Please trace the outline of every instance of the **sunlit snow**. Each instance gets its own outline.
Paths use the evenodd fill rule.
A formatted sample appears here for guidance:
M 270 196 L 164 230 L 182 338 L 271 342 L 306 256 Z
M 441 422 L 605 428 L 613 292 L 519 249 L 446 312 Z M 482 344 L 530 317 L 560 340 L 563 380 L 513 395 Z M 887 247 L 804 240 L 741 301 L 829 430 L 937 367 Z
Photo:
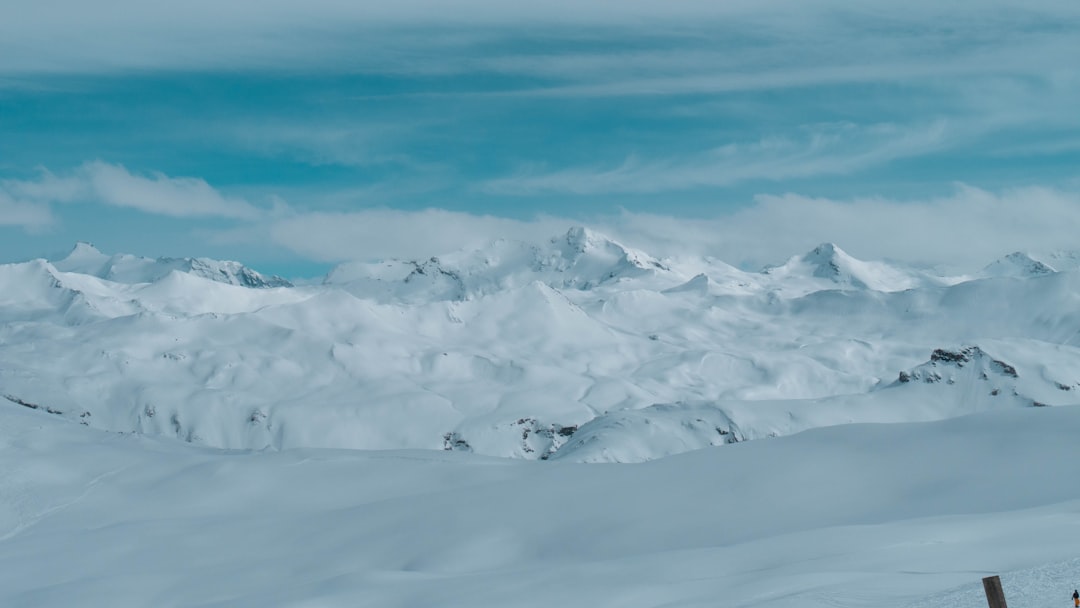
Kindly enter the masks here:
M 1080 275 L 1065 264 L 1071 254 L 1013 254 L 970 276 L 945 277 L 883 261 L 859 261 L 832 243 L 760 271 L 745 271 L 712 259 L 657 259 L 585 228 L 576 228 L 542 243 L 496 241 L 486 248 L 427 259 L 347 263 L 316 284 L 296 286 L 230 262 L 109 255 L 80 243 L 67 258 L 0 265 L 0 605 L 217 606 L 550 606 L 982 606 L 981 577 L 1001 573 L 1012 606 L 1065 604 L 1077 585 L 1075 535 L 1080 528 L 1080 399 Z

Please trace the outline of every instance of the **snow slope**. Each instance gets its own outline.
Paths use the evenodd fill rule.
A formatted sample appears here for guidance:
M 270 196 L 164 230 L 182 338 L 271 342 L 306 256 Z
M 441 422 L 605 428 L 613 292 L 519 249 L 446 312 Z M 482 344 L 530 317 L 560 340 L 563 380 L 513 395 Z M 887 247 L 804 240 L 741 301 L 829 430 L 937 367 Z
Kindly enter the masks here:
M 1054 605 L 1067 600 L 1075 584 L 1075 532 L 1080 529 L 1080 443 L 1080 407 L 1015 409 L 920 424 L 840 425 L 785 437 L 696 451 L 639 465 L 596 465 L 499 459 L 442 451 L 351 451 L 302 449 L 279 452 L 229 452 L 93 430 L 24 408 L 0 408 L 0 604 L 7 606 L 358 606 L 443 607 L 564 605 L 623 608 L 717 606 L 819 607 L 912 606 L 931 608 L 981 605 L 980 577 L 1002 572 L 1012 605 Z

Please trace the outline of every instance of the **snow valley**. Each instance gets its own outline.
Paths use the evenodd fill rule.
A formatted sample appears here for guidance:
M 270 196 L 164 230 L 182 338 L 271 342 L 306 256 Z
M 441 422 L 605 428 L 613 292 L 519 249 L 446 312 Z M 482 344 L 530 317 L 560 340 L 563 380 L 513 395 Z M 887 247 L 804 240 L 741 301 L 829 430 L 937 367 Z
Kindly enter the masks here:
M 1010 601 L 1065 602 L 1076 585 L 1074 536 L 1080 521 L 1080 409 L 1080 370 L 1080 256 L 1072 252 L 1014 253 L 962 277 L 853 257 L 831 243 L 756 272 L 708 258 L 659 259 L 581 227 L 541 243 L 495 241 L 484 248 L 431 258 L 343 264 L 317 283 L 296 285 L 231 262 L 110 255 L 80 243 L 66 256 L 0 266 L 0 600 L 3 605 L 392 606 L 877 606 L 982 606 L 980 576 L 1002 572 Z

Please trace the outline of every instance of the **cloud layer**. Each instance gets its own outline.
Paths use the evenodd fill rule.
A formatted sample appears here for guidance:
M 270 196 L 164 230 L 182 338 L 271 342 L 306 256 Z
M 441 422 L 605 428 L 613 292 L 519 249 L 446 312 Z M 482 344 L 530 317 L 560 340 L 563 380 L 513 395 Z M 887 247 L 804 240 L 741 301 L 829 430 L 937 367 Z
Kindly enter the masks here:
M 236 219 L 256 219 L 262 212 L 243 199 L 225 196 L 202 179 L 186 177 L 170 177 L 158 172 L 147 176 L 133 174 L 123 166 L 97 161 L 85 163 L 67 174 L 61 175 L 42 169 L 37 179 L 27 180 L 0 180 L 0 195 L 6 196 L 13 209 L 34 209 L 45 210 L 52 203 L 94 203 L 137 210 L 146 213 L 182 218 L 199 217 L 212 217 Z M 30 225 L 38 217 L 24 212 L 25 221 L 13 224 Z
M 18 200 L 0 189 L 0 226 L 13 226 L 28 229 L 40 229 L 52 223 L 54 218 L 47 204 Z
M 0 131 L 13 135 L 0 140 L 0 256 L 38 246 L 29 234 L 102 241 L 94 229 L 120 240 L 138 224 L 147 239 L 212 244 L 217 252 L 239 247 L 318 262 L 435 255 L 495 238 L 545 239 L 573 224 L 588 224 L 658 255 L 706 253 L 749 268 L 772 263 L 828 240 L 859 256 L 971 267 L 1015 249 L 1070 248 L 1072 238 L 1062 227 L 1078 220 L 1075 182 L 1080 136 L 1075 107 L 1080 91 L 1075 48 L 1080 32 L 1080 4 L 1070 0 L 848 1 L 764 0 L 657 2 L 651 0 L 521 3 L 488 0 L 391 2 L 201 0 L 175 5 L 128 0 L 34 2 L 12 0 L 0 19 Z M 86 210 L 109 208 L 93 229 Z
M 787 256 L 802 253 L 823 242 L 835 242 L 855 256 L 865 259 L 886 259 L 959 271 L 973 271 L 997 258 L 1015 251 L 1047 252 L 1080 249 L 1074 227 L 1080 224 L 1080 193 L 1037 187 L 1010 189 L 997 193 L 959 184 L 948 196 L 914 200 L 893 200 L 882 198 L 859 198 L 844 200 L 805 197 L 796 194 L 756 196 L 754 204 L 730 215 L 693 221 L 659 215 L 625 214 L 611 223 L 612 229 L 629 240 L 648 244 L 669 254 L 698 253 L 713 255 L 730 263 L 750 267 L 783 261 Z
M 1068 0 L 962 0 L 955 2 L 869 0 L 856 5 L 838 0 L 762 0 L 657 2 L 653 0 L 552 0 L 540 3 L 463 0 L 449 6 L 437 0 L 404 0 L 393 2 L 314 0 L 300 4 L 286 0 L 218 2 L 195 0 L 181 4 L 150 3 L 133 0 L 103 0 L 99 2 L 15 0 L 5 3 L 5 18 L 0 21 L 0 73 L 165 68 L 204 69 L 328 64 L 342 66 L 347 57 L 369 70 L 475 70 L 479 68 L 543 75 L 591 72 L 650 77 L 697 72 L 692 66 L 724 64 L 722 49 L 756 40 L 753 57 L 739 52 L 738 58 L 753 60 L 750 67 L 823 66 L 826 71 L 841 66 L 881 66 L 903 57 L 927 68 L 955 65 L 955 61 L 935 62 L 943 47 L 964 58 L 969 47 L 995 42 L 998 49 L 1023 47 L 1033 35 L 1060 40 L 1080 17 L 1080 7 Z M 640 53 L 629 63 L 610 53 L 558 53 L 548 57 L 533 53 L 489 54 L 462 51 L 504 36 L 517 37 L 540 28 L 548 38 L 576 38 L 584 48 L 601 36 L 626 34 L 612 30 L 636 29 L 645 39 L 686 36 L 704 40 L 702 26 L 716 35 L 709 60 L 688 62 L 667 54 Z M 698 84 L 714 87 L 764 73 L 767 79 L 775 70 L 752 69 L 739 78 L 730 70 L 725 70 L 730 79 Z M 677 82 L 635 79 L 652 90 L 670 90 Z M 834 73 L 831 77 L 852 78 L 855 74 Z M 800 55 L 783 53 L 794 48 L 804 49 Z M 983 65 L 982 69 L 1000 70 L 1000 65 Z M 849 50 L 862 47 L 864 51 L 853 56 Z
M 1080 249 L 1074 227 L 1080 224 L 1080 193 L 1038 187 L 1014 189 L 996 193 L 960 184 L 950 195 L 922 200 L 891 200 L 882 198 L 830 199 L 796 195 L 760 196 L 741 210 L 699 219 L 658 214 L 623 212 L 619 214 L 518 220 L 432 209 L 410 212 L 383 209 L 334 214 L 303 214 L 266 225 L 274 241 L 302 255 L 329 262 L 354 259 L 423 258 L 464 248 L 477 248 L 498 237 L 537 242 L 556 236 L 573 224 L 585 224 L 632 245 L 662 257 L 710 256 L 747 269 L 757 269 L 805 252 L 823 242 L 835 242 L 857 257 L 876 260 L 885 259 L 961 272 L 971 271 L 1016 250 L 1043 252 Z
M 801 141 L 777 137 L 746 144 L 728 144 L 687 159 L 649 160 L 629 158 L 619 167 L 591 169 L 584 168 L 559 170 L 547 173 L 525 173 L 489 181 L 481 187 L 486 191 L 499 194 L 524 195 L 550 192 L 579 194 L 668 192 L 706 187 L 725 186 L 749 180 L 781 181 L 811 176 L 842 175 L 893 160 L 922 154 L 944 145 L 947 135 L 945 122 L 936 123 L 912 129 L 886 124 L 861 127 L 851 124 L 814 125 L 805 129 Z
M 633 212 L 548 215 L 519 219 L 431 208 L 413 211 L 379 208 L 335 212 L 299 210 L 280 200 L 272 210 L 260 208 L 242 198 L 225 194 L 201 179 L 171 177 L 158 173 L 147 176 L 134 175 L 121 166 L 95 161 L 60 176 L 42 169 L 37 180 L 0 180 L 0 224 L 40 230 L 54 221 L 53 207 L 81 203 L 125 208 L 156 216 L 233 220 L 232 228 L 206 226 L 203 231 L 213 243 L 246 242 L 283 250 L 305 259 L 323 262 L 396 258 L 419 259 L 463 249 L 480 248 L 497 238 L 539 242 L 560 234 L 572 225 L 585 224 L 660 257 L 709 256 L 752 270 L 808 250 L 822 242 L 834 242 L 862 259 L 887 259 L 968 272 L 1014 250 L 1045 252 L 1079 249 L 1074 230 L 1080 223 L 1080 192 L 1042 187 L 1017 188 L 994 192 L 958 183 L 949 195 L 902 201 L 878 197 L 838 199 L 797 195 L 759 195 L 736 210 L 695 217 Z

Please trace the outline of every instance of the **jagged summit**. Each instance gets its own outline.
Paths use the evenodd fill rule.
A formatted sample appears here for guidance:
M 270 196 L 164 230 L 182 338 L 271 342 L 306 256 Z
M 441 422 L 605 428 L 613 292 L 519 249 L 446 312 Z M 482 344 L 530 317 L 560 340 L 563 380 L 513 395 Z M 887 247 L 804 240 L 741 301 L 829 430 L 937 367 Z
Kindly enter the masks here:
M 162 258 L 161 262 L 172 263 L 178 263 L 181 269 L 191 274 L 219 282 L 229 284 L 252 288 L 292 287 L 291 283 L 285 279 L 275 275 L 267 276 L 251 269 L 238 262 L 215 260 L 207 258 L 186 258 L 176 259 Z
M 1012 342 L 1004 343 L 991 340 L 988 344 L 935 349 L 927 362 L 900 373 L 892 387 L 937 385 L 957 391 L 957 402 L 973 410 L 1007 406 L 1039 406 L 1076 404 L 1075 392 L 1080 386 L 1080 371 L 1077 367 L 1077 351 L 1069 347 L 1036 342 Z
M 606 255 L 612 255 L 626 259 L 635 265 L 659 267 L 664 266 L 644 252 L 630 248 L 607 236 L 594 230 L 581 226 L 572 226 L 564 235 L 551 238 L 551 242 L 557 246 L 568 259 L 577 257 L 583 254 Z
M 979 379 L 988 381 L 993 377 L 1018 378 L 1018 373 L 1014 366 L 990 355 L 977 345 L 973 345 L 952 349 L 935 349 L 932 353 L 929 361 L 909 371 L 899 372 L 898 383 L 921 382 L 931 384 L 943 381 L 950 384 L 957 382 L 959 370 L 964 370 L 967 375 L 977 375 Z
M 561 259 L 549 259 L 547 267 L 565 275 L 564 285 L 582 288 L 589 288 L 608 281 L 638 277 L 652 272 L 669 270 L 663 263 L 643 252 L 626 246 L 604 235 L 583 227 L 577 226 L 569 229 L 565 235 L 551 239 Z
M 584 227 L 572 227 L 565 233 L 538 244 L 498 238 L 480 249 L 465 250 L 421 260 L 389 260 L 377 263 L 359 262 L 341 264 L 324 278 L 324 284 L 340 286 L 359 296 L 395 301 L 465 300 L 526 285 L 537 280 L 554 288 L 587 290 L 625 280 L 644 279 L 669 271 L 668 267 L 648 254 L 625 246 L 606 236 Z M 679 283 L 677 278 L 671 278 L 664 287 Z
M 1058 271 L 1049 265 L 1036 259 L 1028 253 L 1018 251 L 1007 255 L 984 267 L 979 276 L 984 277 L 1015 277 L 1026 278 L 1047 275 Z
M 560 240 L 565 242 L 568 247 L 575 251 L 582 253 L 590 249 L 594 249 L 598 247 L 603 247 L 613 242 L 605 236 L 583 226 L 572 226 L 563 237 L 554 237 L 551 239 L 553 243 L 558 243 Z
M 813 276 L 828 279 L 839 282 L 851 282 L 860 286 L 866 286 L 863 282 L 853 275 L 852 268 L 860 262 L 849 255 L 835 244 L 830 242 L 821 244 L 803 256 L 802 261 L 809 265 L 813 270 Z

